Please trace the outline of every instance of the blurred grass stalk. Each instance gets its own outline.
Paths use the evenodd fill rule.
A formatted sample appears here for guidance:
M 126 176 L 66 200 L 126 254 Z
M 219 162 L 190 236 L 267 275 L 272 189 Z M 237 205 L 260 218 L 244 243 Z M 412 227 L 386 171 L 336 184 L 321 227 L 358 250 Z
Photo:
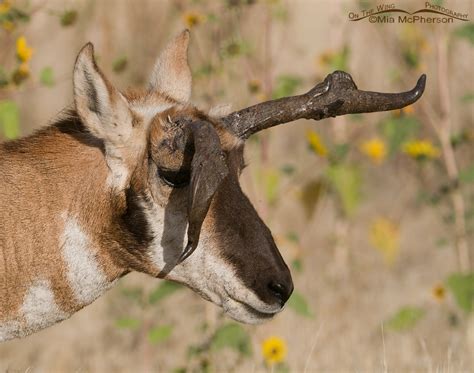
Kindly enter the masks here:
M 451 192 L 451 198 L 453 206 L 455 221 L 455 243 L 459 268 L 462 272 L 466 273 L 470 271 L 471 267 L 469 251 L 467 239 L 465 213 L 465 203 L 459 185 L 459 170 L 453 147 L 451 140 L 452 136 L 452 124 L 451 120 L 452 110 L 448 74 L 448 34 L 443 29 L 441 37 L 437 38 L 436 58 L 437 60 L 437 75 L 439 87 L 440 113 L 438 118 L 432 107 L 428 107 L 427 100 L 422 101 L 422 105 L 426 110 L 428 120 L 434 129 L 440 141 L 443 158 L 450 183 L 455 186 Z

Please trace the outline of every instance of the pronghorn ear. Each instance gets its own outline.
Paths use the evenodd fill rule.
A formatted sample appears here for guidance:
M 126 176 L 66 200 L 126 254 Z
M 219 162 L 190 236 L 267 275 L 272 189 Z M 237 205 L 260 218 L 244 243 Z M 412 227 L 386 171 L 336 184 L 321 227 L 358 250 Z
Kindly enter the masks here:
M 172 98 L 180 102 L 188 102 L 191 96 L 192 80 L 191 71 L 188 62 L 187 54 L 190 35 L 188 29 L 179 34 L 176 38 L 169 43 L 156 61 L 149 83 L 149 89 L 161 91 Z
M 187 230 L 188 242 L 179 259 L 179 263 L 191 255 L 196 248 L 199 240 L 201 228 L 210 206 L 214 195 L 222 182 L 229 172 L 221 146 L 218 134 L 214 128 L 210 123 L 203 121 L 198 121 L 190 124 L 191 131 L 195 150 L 191 165 L 191 178 L 188 199 L 188 232 Z
M 94 49 L 92 44 L 88 43 L 81 49 L 76 60 L 73 76 L 74 98 L 76 109 L 84 124 L 92 134 L 105 141 L 114 145 L 124 143 L 128 138 L 132 129 L 132 117 L 126 100 L 119 91 L 110 84 L 97 66 L 94 57 Z

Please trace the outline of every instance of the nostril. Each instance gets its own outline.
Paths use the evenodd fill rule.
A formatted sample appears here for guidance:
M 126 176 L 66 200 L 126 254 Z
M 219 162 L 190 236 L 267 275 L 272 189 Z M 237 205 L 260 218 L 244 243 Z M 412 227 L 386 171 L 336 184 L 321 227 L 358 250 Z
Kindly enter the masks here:
M 281 301 L 282 305 L 287 301 L 291 293 L 287 287 L 280 283 L 272 281 L 268 285 L 268 287 L 271 293 L 277 298 Z

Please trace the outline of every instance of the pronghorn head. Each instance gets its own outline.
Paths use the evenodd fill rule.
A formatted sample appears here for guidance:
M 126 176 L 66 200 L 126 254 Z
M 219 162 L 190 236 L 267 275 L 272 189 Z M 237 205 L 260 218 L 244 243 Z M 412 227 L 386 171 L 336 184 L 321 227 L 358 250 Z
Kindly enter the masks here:
M 270 232 L 240 188 L 239 177 L 243 167 L 244 142 L 219 120 L 198 110 L 190 104 L 191 88 L 191 74 L 187 59 L 189 32 L 185 31 L 169 44 L 158 58 L 146 90 L 122 92 L 113 87 L 95 64 L 92 44 L 87 44 L 78 55 L 74 71 L 74 98 L 77 113 L 88 131 L 103 142 L 104 154 L 109 170 L 107 185 L 112 194 L 123 197 L 123 202 L 120 227 L 129 231 L 141 245 L 139 250 L 129 251 L 128 270 L 136 270 L 183 283 L 207 299 L 222 307 L 229 316 L 241 322 L 256 323 L 270 318 L 280 311 L 293 291 L 291 274 L 277 248 Z
M 244 142 L 251 134 L 272 126 L 302 118 L 317 120 L 338 115 L 399 109 L 416 101 L 423 94 L 425 79 L 423 75 L 411 91 L 393 94 L 360 91 L 347 73 L 336 71 L 305 94 L 262 103 L 218 118 L 200 111 L 190 104 L 192 78 L 187 59 L 189 32 L 185 30 L 167 46 L 156 62 L 147 89 L 140 91 L 120 92 L 111 85 L 95 64 L 92 45 L 88 44 L 79 52 L 74 71 L 74 97 L 77 114 L 90 133 L 101 140 L 103 152 L 108 168 L 107 188 L 116 205 L 115 228 L 117 234 L 125 234 L 131 245 L 116 253 L 126 271 L 136 270 L 185 284 L 205 298 L 221 306 L 230 317 L 242 322 L 255 323 L 271 318 L 280 311 L 292 293 L 293 285 L 290 273 L 277 248 L 270 232 L 240 188 L 239 177 L 243 167 Z

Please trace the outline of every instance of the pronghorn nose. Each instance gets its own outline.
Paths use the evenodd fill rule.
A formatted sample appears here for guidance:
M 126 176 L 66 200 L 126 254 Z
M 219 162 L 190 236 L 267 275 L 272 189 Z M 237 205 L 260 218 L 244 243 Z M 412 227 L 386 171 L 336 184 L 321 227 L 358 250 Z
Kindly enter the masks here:
M 276 281 L 272 281 L 268 284 L 268 288 L 273 296 L 279 300 L 282 306 L 284 305 L 291 295 L 293 291 L 293 285 L 291 281 L 289 284 L 290 285 L 286 285 Z

